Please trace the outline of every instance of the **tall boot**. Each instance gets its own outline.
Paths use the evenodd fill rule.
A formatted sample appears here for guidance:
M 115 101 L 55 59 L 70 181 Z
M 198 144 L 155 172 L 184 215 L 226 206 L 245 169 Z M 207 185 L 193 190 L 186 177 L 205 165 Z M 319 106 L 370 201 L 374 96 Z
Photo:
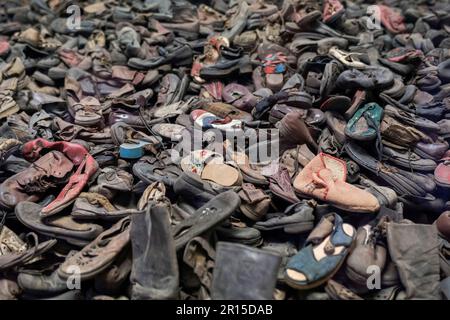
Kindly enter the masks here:
M 224 300 L 272 300 L 273 298 L 278 271 L 281 263 L 281 256 L 271 252 L 265 251 L 240 244 L 225 242 L 219 242 L 217 248 L 211 293 L 213 299 Z
M 398 223 L 390 222 L 387 231 L 388 246 L 391 258 L 397 267 L 401 281 L 406 290 L 406 299 L 440 299 L 439 285 L 440 275 L 440 269 L 437 228 L 433 225 L 405 223 Z
M 174 241 L 171 231 L 169 212 L 167 205 L 158 203 L 149 203 L 145 212 L 133 214 L 131 218 L 131 226 L 130 233 L 132 248 L 133 264 L 130 278 L 132 286 L 132 299 L 177 299 L 179 294 L 179 273 Z

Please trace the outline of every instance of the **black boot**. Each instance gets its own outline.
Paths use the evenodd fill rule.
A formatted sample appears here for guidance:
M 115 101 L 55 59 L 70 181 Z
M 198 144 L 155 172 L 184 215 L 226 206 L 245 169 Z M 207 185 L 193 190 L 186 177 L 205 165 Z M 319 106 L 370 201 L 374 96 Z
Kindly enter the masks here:
M 171 233 L 169 211 L 168 207 L 164 204 L 149 203 L 146 211 L 141 213 L 133 214 L 131 218 L 131 225 L 130 234 L 132 246 L 133 264 L 130 278 L 132 286 L 132 299 L 177 299 L 179 294 L 179 273 L 174 241 Z
M 226 242 L 219 242 L 217 248 L 211 293 L 213 299 L 220 300 L 271 300 L 273 297 L 278 271 L 281 261 L 281 257 L 273 253 L 250 247 L 245 245 Z

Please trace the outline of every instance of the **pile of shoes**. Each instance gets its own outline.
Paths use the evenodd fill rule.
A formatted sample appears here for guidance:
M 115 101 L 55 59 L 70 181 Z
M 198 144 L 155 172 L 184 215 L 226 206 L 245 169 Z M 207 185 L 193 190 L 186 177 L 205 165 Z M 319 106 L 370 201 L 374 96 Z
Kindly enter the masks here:
M 214 0 L 210 1 L 166 0 L 57 1 L 49 0 L 8 0 L 0 6 L 0 299 L 101 300 L 126 299 L 200 299 L 353 300 L 450 299 L 450 6 L 448 1 L 396 0 L 373 1 L 353 0 Z

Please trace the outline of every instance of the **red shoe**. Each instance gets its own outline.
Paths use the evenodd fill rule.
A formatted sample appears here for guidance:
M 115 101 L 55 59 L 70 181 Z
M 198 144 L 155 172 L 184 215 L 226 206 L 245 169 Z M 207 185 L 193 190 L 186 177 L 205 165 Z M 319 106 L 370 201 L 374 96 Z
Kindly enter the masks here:
M 61 152 L 72 161 L 74 165 L 78 167 L 75 173 L 70 178 L 67 184 L 60 193 L 55 200 L 42 209 L 41 214 L 43 216 L 49 216 L 59 212 L 71 204 L 76 199 L 91 177 L 95 174 L 99 167 L 96 161 L 82 145 L 64 141 L 52 142 L 39 138 L 23 144 L 22 153 L 27 160 L 33 161 L 37 159 L 41 156 L 41 151 L 46 150 L 56 150 Z
M 377 5 L 380 10 L 380 12 L 381 22 L 386 29 L 390 32 L 395 34 L 400 33 L 402 33 L 406 31 L 406 26 L 404 23 L 404 17 L 389 7 L 384 5 Z

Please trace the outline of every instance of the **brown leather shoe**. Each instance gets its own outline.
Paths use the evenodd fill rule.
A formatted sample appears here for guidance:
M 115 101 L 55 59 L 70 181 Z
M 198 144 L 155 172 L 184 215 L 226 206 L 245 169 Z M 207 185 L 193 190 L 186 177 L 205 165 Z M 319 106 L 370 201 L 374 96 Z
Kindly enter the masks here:
M 380 126 L 380 131 L 383 138 L 383 144 L 390 146 L 393 148 L 399 148 L 407 149 L 414 146 L 420 141 L 428 142 L 430 143 L 432 142 L 430 138 L 420 131 L 412 127 L 402 124 L 393 118 L 385 114 Z
M 65 155 L 58 151 L 52 151 L 37 160 L 27 169 L 5 180 L 0 186 L 0 207 L 11 209 L 15 207 L 20 201 L 37 201 L 45 194 L 46 190 L 59 184 L 63 184 L 68 178 L 74 167 L 74 164 Z
M 248 113 L 237 108 L 232 105 L 220 102 L 213 102 L 215 103 L 210 103 L 201 106 L 201 109 L 210 112 L 219 117 L 224 118 L 228 117 L 231 119 L 235 119 L 245 121 L 252 121 L 253 119 L 250 113 Z
M 125 218 L 120 220 L 109 229 L 100 234 L 97 238 L 80 251 L 68 258 L 63 262 L 58 270 L 58 274 L 64 279 L 66 279 L 73 274 L 71 267 L 76 266 L 80 268 L 80 278 L 83 280 L 92 278 L 99 274 L 107 268 L 122 251 L 129 242 L 130 238 L 129 233 L 130 217 Z
M 252 220 L 257 221 L 266 215 L 270 205 L 271 201 L 270 196 L 264 193 L 263 190 L 255 188 L 255 186 L 249 183 L 244 183 L 242 186 L 242 190 L 237 194 L 241 197 L 241 202 L 240 209 L 243 214 Z

